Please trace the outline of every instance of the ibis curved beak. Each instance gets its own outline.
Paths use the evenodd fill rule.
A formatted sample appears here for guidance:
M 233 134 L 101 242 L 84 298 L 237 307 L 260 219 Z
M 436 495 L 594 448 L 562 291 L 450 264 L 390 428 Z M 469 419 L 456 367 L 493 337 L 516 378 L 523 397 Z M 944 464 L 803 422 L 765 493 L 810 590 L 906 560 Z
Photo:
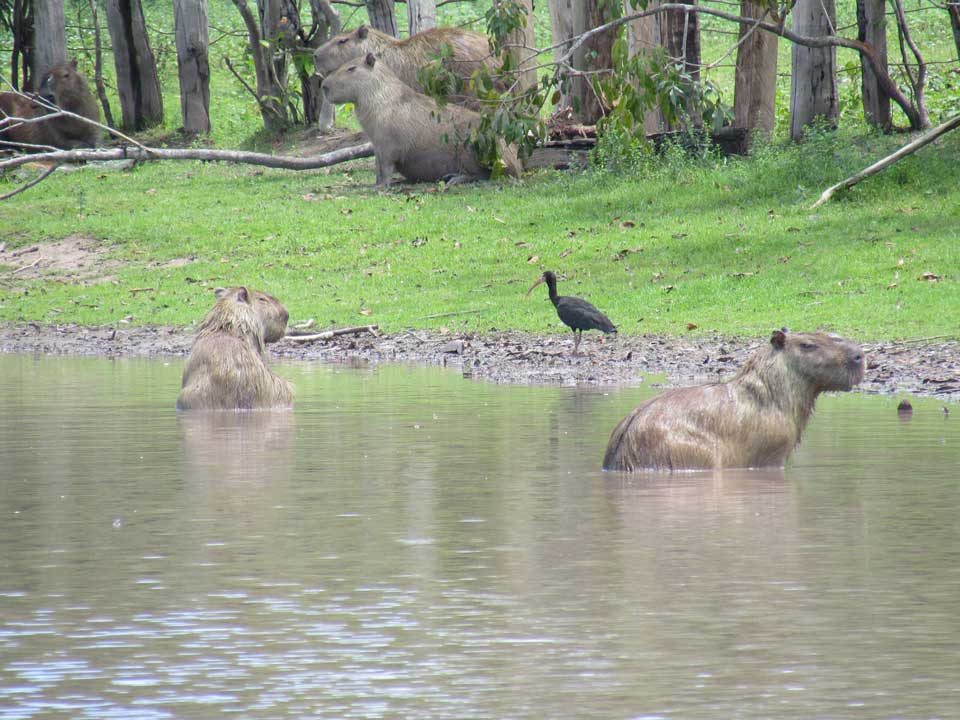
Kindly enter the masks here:
M 528 297 L 537 286 L 544 282 L 544 277 L 542 274 L 538 279 L 529 289 L 526 293 L 524 297 Z

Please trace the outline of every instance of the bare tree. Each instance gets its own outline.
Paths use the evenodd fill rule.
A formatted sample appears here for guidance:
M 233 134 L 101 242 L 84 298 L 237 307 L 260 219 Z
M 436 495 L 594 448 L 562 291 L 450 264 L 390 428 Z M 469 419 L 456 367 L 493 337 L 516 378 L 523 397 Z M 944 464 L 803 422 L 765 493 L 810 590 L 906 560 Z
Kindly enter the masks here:
M 790 118 L 790 137 L 799 142 L 805 129 L 818 117 L 835 126 L 839 116 L 836 80 L 836 46 L 812 47 L 794 43 L 792 50 L 792 76 Z M 793 31 L 796 35 L 819 38 L 835 35 L 836 19 L 834 0 L 797 0 L 793 10 Z
M 885 0 L 857 0 L 858 40 L 872 45 L 882 63 L 887 65 L 887 26 L 885 14 Z M 861 53 L 862 77 L 861 81 L 864 116 L 867 123 L 885 130 L 891 129 L 890 99 L 879 82 L 877 75 Z
M 775 108 L 778 36 L 762 30 L 756 26 L 740 25 L 739 42 L 736 64 L 734 106 L 735 126 L 768 136 L 772 133 L 775 123 Z M 751 0 L 741 0 L 741 16 L 749 18 L 764 18 L 767 14 L 765 7 Z
M 365 5 L 367 9 L 370 25 L 375 29 L 395 37 L 399 36 L 394 7 L 394 0 L 365 0 Z
M 209 79 L 210 75 L 208 51 L 209 46 L 207 4 L 205 0 L 174 0 L 174 18 L 176 37 L 178 70 L 180 90 L 181 113 L 184 131 L 192 133 L 207 133 L 211 129 L 209 108 L 210 102 Z
M 122 117 L 122 128 L 129 130 L 139 130 L 163 122 L 163 105 L 155 58 L 149 44 L 146 27 L 140 0 L 106 0 L 108 28 L 112 43 Z
M 422 31 L 436 27 L 437 23 L 437 13 L 436 0 L 407 0 L 408 18 L 408 25 L 409 35 L 413 35 Z
M 66 43 L 65 26 L 65 18 L 63 0 L 32 0 L 34 12 L 34 49 L 32 73 L 35 82 L 39 81 L 41 76 L 55 66 L 67 62 L 68 58 Z

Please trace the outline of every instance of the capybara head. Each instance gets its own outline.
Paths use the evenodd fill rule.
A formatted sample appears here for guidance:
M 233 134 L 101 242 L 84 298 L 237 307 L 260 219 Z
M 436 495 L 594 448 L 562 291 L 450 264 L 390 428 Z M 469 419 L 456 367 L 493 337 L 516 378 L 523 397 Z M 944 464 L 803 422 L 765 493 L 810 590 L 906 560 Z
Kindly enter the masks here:
M 264 353 L 264 323 L 252 305 L 250 292 L 243 286 L 228 289 L 220 295 L 214 306 L 206 315 L 198 329 L 198 338 L 216 334 L 225 334 L 246 341 L 259 355 Z
M 323 45 L 314 52 L 314 61 L 316 74 L 325 77 L 347 62 L 364 57 L 367 53 L 380 51 L 383 40 L 380 33 L 361 24 L 354 31 L 336 36 Z
M 289 314 L 284 305 L 275 297 L 263 291 L 247 289 L 247 294 L 250 304 L 261 320 L 264 328 L 263 339 L 265 343 L 273 343 L 282 339 L 285 335 Z M 214 295 L 219 299 L 224 297 L 228 294 L 242 288 L 217 288 Z
M 322 90 L 327 99 L 333 103 L 357 102 L 359 98 L 377 91 L 383 81 L 377 77 L 384 75 L 379 70 L 379 64 L 373 53 L 368 53 L 364 58 L 341 65 L 335 72 L 323 81 Z
M 798 376 L 804 379 L 815 392 L 830 391 L 847 391 L 863 379 L 865 371 L 864 353 L 858 345 L 846 339 L 823 333 L 789 333 L 784 329 L 773 332 L 770 340 L 772 359 L 781 358 L 786 367 Z
M 85 78 L 78 72 L 76 59 L 72 61 L 55 66 L 42 76 L 38 89 L 38 93 L 43 100 L 54 105 L 67 109 L 76 107 L 80 98 L 85 102 L 86 97 L 91 96 Z

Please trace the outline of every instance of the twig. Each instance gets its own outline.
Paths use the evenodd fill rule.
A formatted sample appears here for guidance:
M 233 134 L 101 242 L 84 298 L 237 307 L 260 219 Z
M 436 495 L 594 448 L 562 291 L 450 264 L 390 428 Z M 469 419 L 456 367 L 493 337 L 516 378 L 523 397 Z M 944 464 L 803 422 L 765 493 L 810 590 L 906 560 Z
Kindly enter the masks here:
M 40 183 L 56 170 L 58 166 L 56 164 L 46 168 L 33 179 L 25 183 L 13 190 L 0 196 L 0 201 L 10 198 Z
M 918 343 L 922 343 L 930 341 L 953 338 L 955 336 L 949 335 L 938 335 L 926 337 L 891 341 L 891 344 L 902 345 Z
M 286 335 L 285 339 L 295 342 L 312 342 L 318 340 L 324 340 L 339 336 L 351 334 L 358 334 L 364 332 L 370 332 L 375 334 L 378 329 L 378 324 L 370 325 L 340 328 L 309 335 Z
M 39 245 L 28 246 L 28 247 L 15 250 L 10 253 L 10 257 L 17 257 L 21 255 L 27 254 L 39 251 Z
M 38 258 L 32 263 L 28 265 L 22 266 L 13 270 L 8 273 L 8 276 L 12 276 L 17 274 L 22 271 L 29 269 L 37 265 L 42 259 L 42 257 Z
M 143 287 L 141 288 L 132 288 L 127 291 L 132 294 L 136 294 L 144 292 L 156 291 L 154 287 Z
M 422 316 L 421 319 L 432 319 L 448 317 L 469 314 L 481 313 L 484 309 L 472 309 L 468 310 L 456 311 Z
M 946 133 L 960 126 L 960 113 L 944 123 L 922 135 L 893 153 L 852 176 L 826 189 L 810 209 L 815 209 L 828 201 L 837 190 L 851 187 L 863 180 L 879 172 L 930 143 Z

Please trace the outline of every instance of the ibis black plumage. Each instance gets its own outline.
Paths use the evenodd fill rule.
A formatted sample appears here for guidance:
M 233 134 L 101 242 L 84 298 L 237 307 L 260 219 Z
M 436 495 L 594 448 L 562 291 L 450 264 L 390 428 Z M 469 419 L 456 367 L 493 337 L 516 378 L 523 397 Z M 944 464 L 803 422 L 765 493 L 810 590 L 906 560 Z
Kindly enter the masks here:
M 599 330 L 606 334 L 618 332 L 616 326 L 601 312 L 593 305 L 587 301 L 577 297 L 567 296 L 558 296 L 557 291 L 557 279 L 555 273 L 551 271 L 545 271 L 527 292 L 527 297 L 539 285 L 545 282 L 548 287 L 550 300 L 555 307 L 560 320 L 574 332 L 575 339 L 574 354 L 577 354 L 583 330 Z

